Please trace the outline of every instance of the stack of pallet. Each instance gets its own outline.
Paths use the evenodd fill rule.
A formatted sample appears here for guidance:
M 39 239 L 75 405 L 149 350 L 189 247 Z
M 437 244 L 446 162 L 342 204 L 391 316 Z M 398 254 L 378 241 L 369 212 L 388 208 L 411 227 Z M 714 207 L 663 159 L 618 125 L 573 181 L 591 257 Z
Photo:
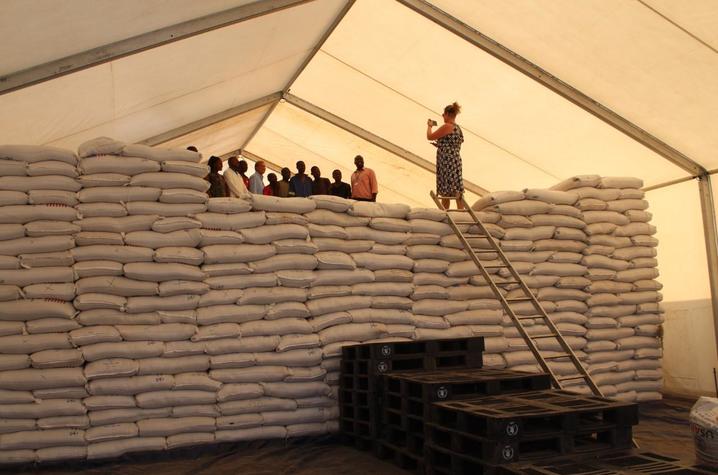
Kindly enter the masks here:
M 632 426 L 638 423 L 637 405 L 594 396 L 587 396 L 560 390 L 544 390 L 437 403 L 432 408 L 432 422 L 427 425 L 427 465 L 432 467 L 431 473 L 477 473 L 478 469 L 492 474 L 486 467 L 494 467 L 519 461 L 549 459 L 564 455 L 630 449 L 632 439 Z
M 420 473 L 461 473 L 500 474 L 511 464 L 573 454 L 588 454 L 631 449 L 632 427 L 639 421 L 636 404 L 552 389 L 549 375 L 482 368 L 482 338 L 355 345 L 344 348 L 340 384 L 340 426 L 345 437 L 358 448 L 373 451 L 378 457 L 390 459 L 403 468 Z

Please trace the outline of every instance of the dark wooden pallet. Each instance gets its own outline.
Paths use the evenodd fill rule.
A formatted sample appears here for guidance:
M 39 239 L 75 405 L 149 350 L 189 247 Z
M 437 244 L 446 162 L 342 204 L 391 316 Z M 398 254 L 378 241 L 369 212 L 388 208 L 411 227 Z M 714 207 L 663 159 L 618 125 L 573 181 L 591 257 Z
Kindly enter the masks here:
M 342 360 L 389 360 L 404 357 L 415 357 L 419 356 L 464 353 L 483 353 L 485 346 L 483 337 L 471 337 L 467 338 L 445 339 L 418 341 L 378 343 L 346 346 L 342 348 Z
M 621 450 L 626 450 L 631 447 L 632 433 L 631 427 L 605 428 L 600 430 L 569 433 L 561 431 L 556 433 L 527 436 L 520 439 L 507 440 L 482 438 L 471 434 L 451 430 L 429 423 L 425 433 L 427 445 L 444 450 L 461 457 L 469 456 L 486 464 L 496 465 L 513 463 L 523 461 L 549 459 L 570 454 L 582 454 Z
M 419 474 L 424 474 L 426 470 L 423 454 L 418 456 L 403 448 L 395 445 L 387 441 L 378 441 L 374 448 L 374 455 L 378 458 L 390 461 L 402 469 Z
M 426 403 L 452 399 L 542 390 L 547 390 L 551 388 L 551 382 L 549 374 L 478 368 L 415 372 L 390 372 L 385 379 L 386 392 L 404 398 L 413 399 Z
M 509 438 L 564 432 L 589 431 L 632 426 L 638 423 L 638 405 L 589 395 L 583 395 L 561 390 L 548 390 L 433 403 L 431 407 L 431 420 L 438 426 L 490 439 Z
M 364 438 L 381 436 L 382 406 L 384 399 L 384 375 L 397 369 L 418 371 L 454 368 L 481 368 L 483 361 L 484 338 L 480 337 L 458 339 L 399 342 L 355 345 L 344 347 L 340 369 L 339 390 L 340 425 L 341 431 L 354 440 L 358 440 L 357 445 L 365 445 Z

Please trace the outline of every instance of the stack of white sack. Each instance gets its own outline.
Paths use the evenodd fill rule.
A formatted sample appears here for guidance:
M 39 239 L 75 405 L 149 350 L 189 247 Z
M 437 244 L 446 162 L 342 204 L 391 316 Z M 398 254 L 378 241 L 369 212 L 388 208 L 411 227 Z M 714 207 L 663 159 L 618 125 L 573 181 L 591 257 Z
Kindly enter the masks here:
M 80 216 L 75 257 L 77 320 L 83 327 L 70 333 L 72 342 L 84 355 L 88 395 L 83 401 L 88 412 L 89 426 L 85 432 L 88 459 L 112 457 L 131 451 L 161 449 L 197 443 L 192 434 L 200 433 L 200 440 L 214 441 L 215 419 L 194 404 L 215 403 L 217 384 L 207 379 L 208 357 L 171 358 L 184 355 L 182 347 L 197 331 L 195 311 L 201 294 L 207 291 L 201 266 L 205 256 L 197 247 L 200 241 L 199 222 L 189 216 L 206 211 L 207 167 L 199 163 L 200 154 L 184 150 L 162 150 L 140 145 L 129 145 L 106 138 L 99 138 L 80 145 L 79 149 L 82 190 L 78 195 Z
M 472 208 L 487 213 L 499 213 L 492 233 L 501 239 L 502 248 L 537 296 L 544 308 L 605 394 L 628 400 L 652 400 L 660 398 L 661 377 L 660 360 L 661 353 L 660 328 L 662 321 L 657 267 L 655 228 L 648 223 L 651 217 L 641 191 L 642 181 L 634 178 L 580 176 L 566 180 L 549 190 L 527 189 L 522 192 L 495 192 L 477 201 Z M 504 356 L 508 367 L 514 369 L 536 369 L 534 358 L 509 320 L 504 316 L 509 350 Z M 551 360 L 550 366 L 558 375 L 569 376 L 576 373 L 568 359 Z M 550 356 L 561 350 L 555 339 L 539 339 L 538 343 L 544 354 Z M 529 332 L 546 334 L 548 329 L 538 320 L 523 320 L 529 323 Z M 521 291 L 511 284 L 502 287 L 508 290 L 507 298 L 521 297 Z M 576 379 L 572 390 L 588 391 L 582 380 Z M 520 312 L 525 316 L 535 313 L 528 303 Z M 510 281 L 510 275 L 499 269 L 500 277 Z
M 81 457 L 85 455 L 85 442 L 82 429 L 87 426 L 86 410 L 81 400 L 86 396 L 82 352 L 72 346 L 70 332 L 81 327 L 74 319 L 75 278 L 73 270 L 77 212 L 77 191 L 82 187 L 78 181 L 77 158 L 74 152 L 51 147 L 31 146 L 0 146 L 0 440 L 1 460 L 25 462 L 54 459 L 55 455 Z
M 578 176 L 556 185 L 557 189 L 569 190 L 580 196 L 575 206 L 583 213 L 588 246 L 583 253 L 582 263 L 590 270 L 586 276 L 592 282 L 584 289 L 590 296 L 586 302 L 588 306 L 586 329 L 588 363 L 595 380 L 605 391 L 621 399 L 641 401 L 660 399 L 662 383 L 661 358 L 661 325 L 663 321 L 660 290 L 663 286 L 655 280 L 658 276 L 656 256 L 658 241 L 654 236 L 656 228 L 649 223 L 653 215 L 647 211 L 649 204 L 644 200 L 643 183 L 638 178 Z
M 316 248 L 307 239 L 306 219 L 300 213 L 314 209 L 314 203 L 307 199 L 282 199 L 254 196 L 254 201 L 219 198 L 210 199 L 207 212 L 195 216 L 202 224 L 200 245 L 205 257 L 203 268 L 209 290 L 200 300 L 197 315 L 198 332 L 193 339 L 209 356 L 209 376 L 222 385 L 217 398 L 217 441 L 227 441 L 290 437 L 336 431 L 338 411 L 329 386 L 326 382 L 319 337 L 308 322 L 307 291 L 302 284 L 305 271 L 310 274 L 317 267 Z
M 206 167 L 198 165 L 199 155 L 185 151 L 165 151 L 98 138 L 80 147 L 79 178 L 53 177 L 51 186 L 62 190 L 35 194 L 36 185 L 17 175 L 0 177 L 3 217 L 20 221 L 2 223 L 0 351 L 0 463 L 111 457 L 138 450 L 157 450 L 215 442 L 289 437 L 338 431 L 337 389 L 342 345 L 368 342 L 479 336 L 486 337 L 485 366 L 536 370 L 536 362 L 447 223 L 444 211 L 391 204 L 356 202 L 331 196 L 284 199 L 254 195 L 251 200 L 206 198 Z M 571 189 L 495 193 L 477 203 L 479 214 L 584 362 L 588 364 L 606 393 L 639 400 L 660 398 L 659 284 L 655 282 L 653 230 L 638 219 L 647 219 L 636 181 L 580 177 Z M 3 170 L 22 170 L 16 161 L 39 162 L 37 149 L 0 147 Z M 58 229 L 66 229 L 66 250 L 32 241 L 31 257 L 22 239 L 57 238 Z M 581 207 L 601 204 L 616 208 L 615 214 L 595 215 Z M 75 165 L 75 154 L 44 149 L 45 157 L 64 157 Z M 582 193 L 604 193 L 619 190 L 616 199 L 580 197 Z M 551 364 L 559 374 L 569 374 L 572 366 L 561 360 Z M 28 205 L 46 197 L 70 207 Z M 502 285 L 506 297 L 519 297 L 516 284 Z M 618 214 L 630 220 L 613 228 L 593 225 L 619 220 Z M 505 269 L 491 269 L 499 281 L 511 281 Z M 560 350 L 553 341 L 541 343 L 547 355 Z M 530 304 L 517 307 L 525 317 L 535 313 Z M 534 322 L 529 331 L 540 332 L 545 328 Z M 626 270 L 608 269 L 621 260 Z M 498 256 L 481 253 L 487 264 Z

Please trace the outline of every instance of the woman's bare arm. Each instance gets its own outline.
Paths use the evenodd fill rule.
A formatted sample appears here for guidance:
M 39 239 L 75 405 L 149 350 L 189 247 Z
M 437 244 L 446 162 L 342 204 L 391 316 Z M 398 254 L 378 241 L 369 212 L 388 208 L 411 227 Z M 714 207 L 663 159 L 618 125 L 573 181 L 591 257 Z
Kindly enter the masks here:
M 445 123 L 434 131 L 431 131 L 431 126 L 427 126 L 427 140 L 436 140 L 450 134 L 453 130 L 454 124 Z

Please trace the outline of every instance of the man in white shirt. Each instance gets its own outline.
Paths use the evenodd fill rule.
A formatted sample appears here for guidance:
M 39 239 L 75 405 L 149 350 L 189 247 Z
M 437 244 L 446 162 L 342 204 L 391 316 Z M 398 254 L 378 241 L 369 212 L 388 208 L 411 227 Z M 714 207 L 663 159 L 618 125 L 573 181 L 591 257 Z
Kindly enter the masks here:
M 264 188 L 263 175 L 266 171 L 266 167 L 265 162 L 260 160 L 255 163 L 255 172 L 250 178 L 249 191 L 254 194 L 262 195 Z
M 229 169 L 225 170 L 223 174 L 226 183 L 229 189 L 231 197 L 240 198 L 248 198 L 250 195 L 240 174 L 238 157 L 234 156 L 228 160 Z

